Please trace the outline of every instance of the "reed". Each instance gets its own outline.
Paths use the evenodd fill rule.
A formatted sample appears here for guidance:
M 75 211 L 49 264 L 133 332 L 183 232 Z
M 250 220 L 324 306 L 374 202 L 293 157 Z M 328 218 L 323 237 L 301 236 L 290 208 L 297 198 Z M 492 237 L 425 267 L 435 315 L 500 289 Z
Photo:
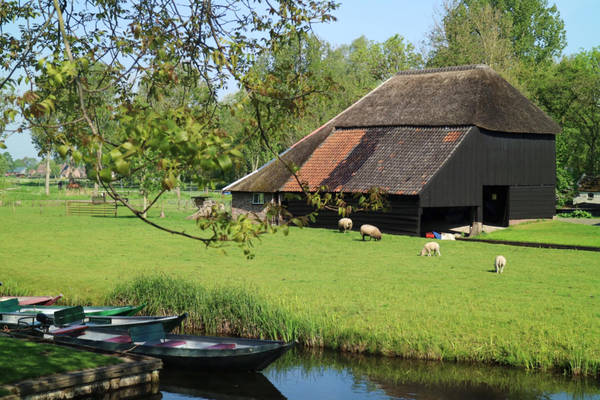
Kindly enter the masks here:
M 218 287 L 208 289 L 199 284 L 164 274 L 141 276 L 117 286 L 106 298 L 106 303 L 119 305 L 134 304 L 145 304 L 144 313 L 150 315 L 168 315 L 188 313 L 188 317 L 184 322 L 183 330 L 187 333 L 200 333 L 210 335 L 221 335 L 272 339 L 288 341 L 296 340 L 307 331 L 300 320 L 280 308 L 272 306 L 257 294 L 236 287 Z

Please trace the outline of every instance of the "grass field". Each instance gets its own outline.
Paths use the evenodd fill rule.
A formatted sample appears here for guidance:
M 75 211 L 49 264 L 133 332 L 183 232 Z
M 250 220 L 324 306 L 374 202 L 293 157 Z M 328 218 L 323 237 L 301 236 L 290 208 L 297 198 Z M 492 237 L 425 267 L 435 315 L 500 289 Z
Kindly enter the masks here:
M 556 221 L 542 221 L 533 223 L 525 223 L 479 236 L 484 239 L 489 239 L 507 241 L 515 241 L 557 244 L 600 247 L 600 226 L 583 225 L 566 222 Z M 596 219 L 598 224 L 600 224 L 600 219 Z
M 292 229 L 287 237 L 280 234 L 264 236 L 256 248 L 256 259 L 246 260 L 237 248 L 207 249 L 192 240 L 172 236 L 151 228 L 134 218 L 65 217 L 62 207 L 0 207 L 0 276 L 4 284 L 0 290 L 21 294 L 63 294 L 69 303 L 101 303 L 117 293 L 124 302 L 137 286 L 148 297 L 180 296 L 179 304 L 185 304 L 195 292 L 205 291 L 216 311 L 236 308 L 243 315 L 250 307 L 240 303 L 257 302 L 254 310 L 265 318 L 286 319 L 279 331 L 261 332 L 262 336 L 296 337 L 303 343 L 351 351 L 379 353 L 411 358 L 480 361 L 532 368 L 564 370 L 569 373 L 597 375 L 600 370 L 600 260 L 597 253 L 565 250 L 549 250 L 452 241 L 441 243 L 442 257 L 417 257 L 425 238 L 385 235 L 381 242 L 360 241 L 356 231 L 345 234 L 323 229 Z M 183 218 L 190 213 L 171 211 L 163 222 L 172 226 L 179 225 L 191 231 L 197 228 Z M 493 258 L 501 253 L 509 260 L 503 276 L 493 273 Z M 158 294 L 162 287 L 140 284 L 162 280 L 175 282 L 169 292 Z M 188 295 L 177 293 L 176 282 L 185 282 Z M 255 324 L 255 320 L 245 321 L 241 319 L 222 324 Z M 146 277 L 116 290 L 117 286 L 141 276 Z M 241 326 L 239 332 L 252 332 L 256 330 Z
M 35 378 L 56 373 L 80 370 L 121 363 L 121 359 L 85 351 L 80 351 L 48 344 L 31 342 L 12 338 L 0 337 L 0 385 L 0 396 L 3 395 L 1 385 L 13 383 L 23 380 Z

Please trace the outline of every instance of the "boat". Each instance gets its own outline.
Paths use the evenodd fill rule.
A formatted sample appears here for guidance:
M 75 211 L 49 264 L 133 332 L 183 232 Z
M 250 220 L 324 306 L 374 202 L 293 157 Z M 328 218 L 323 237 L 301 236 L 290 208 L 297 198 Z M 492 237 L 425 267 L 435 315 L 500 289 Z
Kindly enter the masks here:
M 112 352 L 125 352 L 160 358 L 167 367 L 191 368 L 196 369 L 217 371 L 226 370 L 249 371 L 260 371 L 280 357 L 293 346 L 293 342 L 223 337 L 199 336 L 166 334 L 161 324 L 150 324 L 130 328 L 126 331 L 117 329 L 108 329 L 100 330 L 90 327 L 80 332 L 52 333 L 44 337 L 51 338 L 57 343 Z
M 154 323 L 161 323 L 165 332 L 170 332 L 180 325 L 183 320 L 187 317 L 187 313 L 177 316 L 85 316 L 82 306 L 76 306 L 57 311 L 51 316 L 44 314 L 26 314 L 19 312 L 0 312 L 0 328 L 16 329 L 23 333 L 40 336 L 45 332 L 73 332 L 90 327 L 98 329 L 126 329 L 131 327 Z
M 8 300 L 10 299 L 17 298 L 19 305 L 23 306 L 34 305 L 43 305 L 48 306 L 52 305 L 58 301 L 63 295 L 61 294 L 57 296 L 0 296 L 0 301 Z
M 86 316 L 133 316 L 143 309 L 146 305 L 135 306 L 131 306 L 84 306 L 83 308 Z M 42 313 L 47 315 L 51 315 L 60 310 L 67 308 L 69 306 L 21 306 L 19 312 L 26 313 Z

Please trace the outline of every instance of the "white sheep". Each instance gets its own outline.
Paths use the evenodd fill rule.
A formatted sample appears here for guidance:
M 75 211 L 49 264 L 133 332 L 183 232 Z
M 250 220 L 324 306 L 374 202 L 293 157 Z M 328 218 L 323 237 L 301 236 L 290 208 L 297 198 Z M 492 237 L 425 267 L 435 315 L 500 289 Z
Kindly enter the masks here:
M 499 255 L 497 256 L 496 256 L 494 264 L 496 272 L 497 273 L 502 273 L 504 268 L 506 264 L 506 259 L 504 256 L 500 255 Z
M 366 224 L 365 224 L 361 226 L 360 231 L 362 238 L 362 240 L 365 240 L 365 236 L 367 236 L 376 240 L 381 240 L 382 236 L 380 230 L 376 227 L 372 225 Z
M 351 219 L 349 218 L 341 218 L 338 222 L 338 228 L 340 232 L 345 232 L 352 229 L 353 224 Z
M 436 242 L 429 242 L 424 245 L 424 246 L 420 253 L 420 256 L 424 256 L 426 255 L 428 256 L 435 255 L 441 256 L 440 247 L 438 243 Z

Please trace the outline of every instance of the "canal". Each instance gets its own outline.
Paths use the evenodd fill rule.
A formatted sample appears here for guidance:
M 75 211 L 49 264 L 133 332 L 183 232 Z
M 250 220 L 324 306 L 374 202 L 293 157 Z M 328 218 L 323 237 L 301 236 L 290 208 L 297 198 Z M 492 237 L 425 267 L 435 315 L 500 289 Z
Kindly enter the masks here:
M 305 400 L 310 399 L 378 400 L 383 399 L 497 399 L 600 400 L 600 382 L 594 379 L 572 378 L 561 375 L 501 367 L 451 363 L 408 361 L 394 358 L 350 355 L 331 352 L 313 352 L 293 350 L 261 373 L 255 374 L 215 374 L 184 371 L 165 370 L 161 372 L 160 397 L 165 400 L 198 399 L 224 400 L 275 399 Z

